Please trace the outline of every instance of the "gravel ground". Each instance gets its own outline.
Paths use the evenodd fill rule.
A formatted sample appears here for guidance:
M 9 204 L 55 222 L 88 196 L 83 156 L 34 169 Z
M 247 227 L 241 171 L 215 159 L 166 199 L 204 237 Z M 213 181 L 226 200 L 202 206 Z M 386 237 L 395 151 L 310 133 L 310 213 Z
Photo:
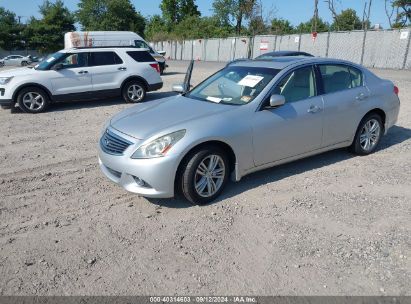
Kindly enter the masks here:
M 173 199 L 148 200 L 127 192 L 104 177 L 98 168 L 96 148 L 102 126 L 109 117 L 130 105 L 118 100 L 60 104 L 53 106 L 49 112 L 35 115 L 0 110 L 0 295 L 239 295 L 411 295 L 411 71 L 376 70 L 377 75 L 393 80 L 399 87 L 402 104 L 398 123 L 383 140 L 378 152 L 368 157 L 355 157 L 342 149 L 253 174 L 236 183 L 231 183 L 222 198 L 207 207 L 192 206 L 183 201 Z M 170 62 L 163 91 L 149 94 L 147 101 L 169 95 L 170 85 L 183 81 L 187 62 Z M 194 66 L 194 84 L 217 70 L 223 64 L 199 62 Z

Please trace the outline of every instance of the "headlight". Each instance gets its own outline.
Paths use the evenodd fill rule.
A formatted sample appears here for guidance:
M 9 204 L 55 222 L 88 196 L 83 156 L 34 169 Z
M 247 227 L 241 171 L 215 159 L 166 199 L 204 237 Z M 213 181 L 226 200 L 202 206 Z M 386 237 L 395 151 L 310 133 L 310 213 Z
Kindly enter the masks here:
M 178 141 L 184 137 L 186 130 L 181 130 L 163 136 L 156 139 L 150 142 L 139 147 L 134 153 L 131 158 L 136 159 L 161 157 L 165 155 Z
M 0 77 L 0 85 L 4 85 L 8 83 L 13 77 L 13 76 L 11 77 Z

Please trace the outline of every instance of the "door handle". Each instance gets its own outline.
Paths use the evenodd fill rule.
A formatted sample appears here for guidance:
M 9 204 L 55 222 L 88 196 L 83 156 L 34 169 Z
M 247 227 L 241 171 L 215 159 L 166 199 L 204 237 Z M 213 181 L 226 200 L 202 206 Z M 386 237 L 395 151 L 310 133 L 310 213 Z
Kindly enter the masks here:
M 369 96 L 363 93 L 358 94 L 356 97 L 355 96 L 356 100 L 360 100 L 358 101 L 363 100 L 365 99 Z
M 119 67 L 118 70 L 123 71 L 127 70 L 127 68 L 125 67 Z
M 86 74 L 89 72 L 87 71 L 82 71 L 84 70 L 80 71 L 79 70 L 78 74 Z
M 317 106 L 311 105 L 307 111 L 309 113 L 315 114 L 316 113 L 320 112 L 322 109 L 321 108 Z

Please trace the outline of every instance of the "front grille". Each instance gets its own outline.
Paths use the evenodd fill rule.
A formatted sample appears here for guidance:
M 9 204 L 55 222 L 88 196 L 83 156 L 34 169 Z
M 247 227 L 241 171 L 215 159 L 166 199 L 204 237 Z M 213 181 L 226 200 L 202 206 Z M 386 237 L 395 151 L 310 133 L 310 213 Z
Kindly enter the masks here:
M 5 89 L 4 88 L 0 88 L 0 95 L 3 96 L 4 96 L 5 92 Z
M 122 155 L 127 148 L 133 143 L 125 139 L 107 129 L 104 133 L 100 140 L 100 144 L 103 151 L 109 154 L 116 155 Z

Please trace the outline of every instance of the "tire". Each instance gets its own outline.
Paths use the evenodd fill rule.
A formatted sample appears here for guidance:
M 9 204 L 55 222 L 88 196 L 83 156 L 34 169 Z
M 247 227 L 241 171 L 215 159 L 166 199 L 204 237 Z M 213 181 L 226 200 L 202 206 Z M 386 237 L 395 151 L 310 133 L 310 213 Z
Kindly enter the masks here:
M 5 63 L 4 65 L 4 62 L 0 62 L 0 67 L 4 67 Z
M 204 205 L 216 199 L 221 193 L 228 182 L 230 171 L 230 166 L 228 158 L 225 152 L 221 148 L 213 146 L 208 146 L 194 152 L 187 156 L 181 167 L 180 187 L 180 191 L 189 202 L 198 205 Z M 208 171 L 210 168 L 210 160 L 216 161 L 216 165 L 214 171 Z M 219 174 L 220 178 L 215 176 Z M 215 189 L 212 188 L 214 184 Z M 213 178 L 212 175 L 216 177 Z
M 45 111 L 49 105 L 49 101 L 48 96 L 45 91 L 40 88 L 36 87 L 28 87 L 23 89 L 18 93 L 17 98 L 17 102 L 22 111 L 29 113 L 40 113 Z
M 368 155 L 372 153 L 376 150 L 381 139 L 384 133 L 384 128 L 381 116 L 376 113 L 370 113 L 362 119 L 357 130 L 354 140 L 352 144 L 349 149 L 352 152 L 359 155 Z M 371 130 L 372 131 L 366 131 Z
M 141 81 L 137 80 L 131 80 L 124 85 L 122 91 L 122 96 L 124 100 L 128 103 L 136 103 L 140 102 L 144 100 L 146 95 L 146 87 Z
M 28 64 L 26 61 L 22 61 L 21 64 L 21 66 L 27 66 Z

